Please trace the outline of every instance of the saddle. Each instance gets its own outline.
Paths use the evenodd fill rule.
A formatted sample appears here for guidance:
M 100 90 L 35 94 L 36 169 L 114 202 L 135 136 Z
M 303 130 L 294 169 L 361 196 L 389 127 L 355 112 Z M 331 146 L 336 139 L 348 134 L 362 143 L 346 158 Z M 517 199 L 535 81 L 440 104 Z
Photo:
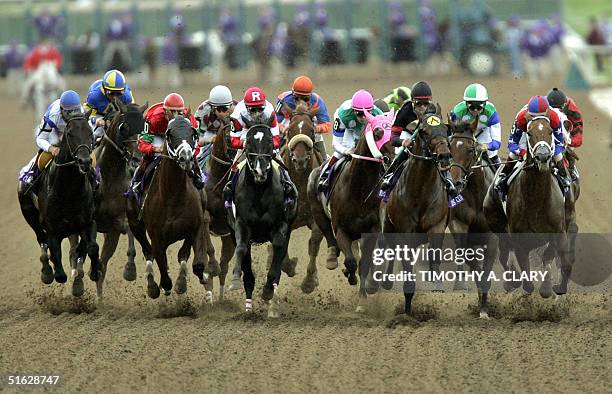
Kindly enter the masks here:
M 334 166 L 330 168 L 328 177 L 329 185 L 328 189 L 323 192 L 324 196 L 328 201 L 334 188 L 337 179 L 337 175 L 341 173 L 346 165 L 350 161 L 350 157 L 344 156 L 336 162 Z M 326 171 L 329 163 L 329 160 L 325 162 L 324 167 L 322 167 L 321 172 L 322 173 Z
M 37 163 L 38 169 L 42 172 L 49 164 L 53 159 L 53 155 L 48 152 L 44 151 L 39 154 L 39 155 L 37 159 Z M 92 164 L 92 168 L 96 168 L 96 157 L 94 152 L 92 152 L 90 158 L 91 156 Z

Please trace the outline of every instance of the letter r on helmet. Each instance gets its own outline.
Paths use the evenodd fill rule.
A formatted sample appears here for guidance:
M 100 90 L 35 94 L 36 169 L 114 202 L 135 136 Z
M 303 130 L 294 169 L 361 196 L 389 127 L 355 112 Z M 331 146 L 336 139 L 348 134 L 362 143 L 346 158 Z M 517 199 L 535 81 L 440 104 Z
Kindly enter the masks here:
M 253 92 L 252 93 L 252 99 L 253 101 L 257 101 L 261 100 L 259 92 L 255 92 L 257 91 Z

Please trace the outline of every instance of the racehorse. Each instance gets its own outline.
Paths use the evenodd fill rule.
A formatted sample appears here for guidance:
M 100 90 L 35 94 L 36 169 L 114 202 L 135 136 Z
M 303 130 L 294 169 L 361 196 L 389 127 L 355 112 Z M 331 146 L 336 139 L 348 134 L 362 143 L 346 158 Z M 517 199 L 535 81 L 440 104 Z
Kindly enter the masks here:
M 41 259 L 42 264 L 41 279 L 46 285 L 54 281 L 64 283 L 68 280 L 61 261 L 62 256 L 61 245 L 62 240 L 74 234 L 80 237 L 76 251 L 75 263 L 72 267 L 73 284 L 71 293 L 78 298 L 84 293 L 83 270 L 85 255 L 88 255 L 91 261 L 90 279 L 97 282 L 102 274 L 98 255 L 99 249 L 96 243 L 96 224 L 94 218 L 94 192 L 92 182 L 92 165 L 93 133 L 88 122 L 89 112 L 85 114 L 77 114 L 67 119 L 64 133 L 59 145 L 60 152 L 45 168 L 37 181 L 39 185 L 37 193 L 19 193 L 19 200 L 23 216 L 35 233 L 41 250 Z M 54 266 L 53 270 L 49 264 L 49 257 Z
M 253 303 L 252 297 L 255 281 L 252 269 L 251 243 L 271 242 L 273 247 L 273 257 L 262 292 L 262 300 L 270 302 L 268 317 L 278 317 L 277 301 L 277 290 L 280 280 L 282 263 L 286 256 L 291 233 L 292 224 L 295 218 L 297 202 L 286 202 L 284 188 L 281 183 L 280 172 L 273 160 L 273 141 L 270 127 L 262 124 L 250 126 L 246 136 L 245 154 L 246 159 L 236 181 L 234 203 L 235 217 L 233 224 L 237 244 L 235 252 L 236 262 L 242 270 L 246 298 L 245 305 L 246 311 L 252 311 Z
M 361 239 L 363 233 L 379 233 L 381 229 L 379 213 L 381 202 L 375 194 L 386 165 L 393 156 L 394 151 L 390 138 L 394 111 L 374 117 L 366 111 L 367 124 L 363 136 L 356 145 L 354 154 L 348 157 L 349 162 L 336 174 L 330 186 L 331 192 L 327 203 L 325 196 L 317 191 L 321 168 L 314 169 L 309 176 L 308 195 L 311 211 L 316 223 L 323 233 L 330 247 L 339 247 L 345 257 L 345 267 L 343 271 L 350 285 L 357 285 L 357 262 L 352 250 L 353 242 Z M 368 259 L 372 254 L 368 243 L 364 243 L 362 248 L 359 269 L 360 282 L 358 311 L 364 311 L 362 303 L 366 296 L 366 278 L 370 270 Z M 309 276 L 316 275 L 316 265 L 313 272 L 308 271 Z M 326 211 L 326 204 L 329 203 L 329 217 Z M 332 270 L 336 266 L 327 266 Z
M 285 131 L 287 143 L 281 150 L 281 155 L 284 163 L 287 163 L 288 172 L 298 191 L 299 198 L 297 215 L 292 227 L 293 230 L 307 225 L 311 230 L 311 234 L 308 246 L 309 260 L 307 274 L 301 285 L 302 291 L 307 294 L 311 293 L 318 284 L 316 273 L 316 259 L 323 236 L 312 216 L 307 196 L 308 177 L 313 169 L 321 165 L 324 160 L 313 147 L 315 136 L 315 127 L 313 119 L 318 109 L 309 110 L 307 104 L 300 102 L 293 111 L 286 104 L 284 109 L 289 113 L 290 122 Z M 297 260 L 289 262 L 288 255 L 283 264 L 295 267 Z
M 529 254 L 531 250 L 541 246 L 546 246 L 542 258 L 543 267 L 547 274 L 539 289 L 540 295 L 545 298 L 552 296 L 553 292 L 565 295 L 572 267 L 567 231 L 571 224 L 575 222 L 575 218 L 566 214 L 566 203 L 561 189 L 551 172 L 551 163 L 554 151 L 554 138 L 548 117 L 541 116 L 532 117 L 528 115 L 526 136 L 527 144 L 527 159 L 517 164 L 515 168 L 518 172 L 513 182 L 509 184 L 506 207 L 504 212 L 503 204 L 494 188 L 490 187 L 484 202 L 484 212 L 493 231 L 500 234 L 500 255 L 504 256 L 503 249 L 513 248 L 522 273 L 529 271 Z M 555 286 L 551 286 L 550 267 L 555 255 L 560 259 L 561 271 L 561 282 Z M 534 291 L 534 284 L 527 278 L 522 279 L 522 287 L 528 294 Z M 499 257 L 506 270 L 510 267 Z M 573 198 L 570 194 L 567 198 Z
M 39 66 L 28 79 L 25 87 L 26 95 L 32 95 L 26 99 L 30 99 L 37 114 L 41 114 L 45 112 L 49 104 L 59 97 L 61 93 L 65 90 L 66 85 L 62 76 L 60 75 L 54 62 L 42 62 Z
M 140 105 L 132 104 L 126 105 L 117 99 L 118 110 L 109 115 L 110 124 L 99 145 L 94 152 L 96 157 L 100 173 L 100 185 L 95 194 L 97 231 L 105 234 L 100 259 L 102 276 L 97 282 L 98 297 L 102 297 L 102 291 L 108 262 L 116 250 L 120 234 L 127 234 L 128 238 L 127 262 L 125 266 L 123 275 L 125 280 L 132 281 L 136 279 L 135 252 L 134 239 L 128 225 L 126 213 L 127 206 L 124 194 L 128 188 L 134 171 L 140 160 L 141 155 L 137 147 L 137 137 L 144 129 L 144 119 L 143 114 L 149 104 Z M 76 247 L 76 239 L 71 236 L 71 259 Z
M 439 105 L 436 114 L 430 114 L 422 120 L 416 133 L 413 147 L 408 151 L 410 156 L 396 186 L 391 193 L 387 205 L 383 208 L 382 233 L 408 233 L 405 246 L 416 249 L 419 245 L 429 242 L 429 249 L 441 249 L 449 215 L 448 198 L 443 179 L 445 173 L 450 167 L 451 156 L 448 139 L 448 126 L 442 122 Z M 405 301 L 405 317 L 410 317 L 412 301 L 415 290 L 415 281 L 405 280 L 403 286 Z M 429 262 L 431 271 L 439 272 L 440 255 L 435 252 Z M 408 260 L 402 260 L 404 271 L 411 272 L 412 266 Z M 442 282 L 436 281 L 434 290 L 442 291 Z M 392 272 L 393 260 L 387 267 Z M 388 287 L 388 283 L 383 283 L 383 287 Z
M 483 212 L 483 204 L 488 188 L 493 183 L 494 173 L 491 167 L 483 158 L 487 153 L 478 149 L 479 144 L 474 135 L 477 123 L 451 123 L 450 149 L 453 159 L 450 172 L 458 192 L 463 196 L 463 201 L 450 210 L 449 228 L 453 234 L 456 248 L 476 250 L 479 245 L 484 251 L 484 257 L 482 261 L 483 275 L 477 284 L 479 297 L 480 318 L 488 318 L 488 293 L 491 284 L 487 279 L 492 268 L 494 247 L 493 238 L 486 218 Z M 468 264 L 472 270 L 479 270 L 479 262 L 474 259 L 469 259 Z M 455 290 L 461 290 L 466 289 L 463 281 L 455 281 Z
M 210 232 L 220 237 L 222 242 L 220 262 L 220 271 L 219 275 L 220 289 L 219 296 L 222 301 L 224 297 L 225 285 L 229 262 L 234 254 L 236 243 L 232 227 L 229 224 L 222 193 L 223 186 L 227 182 L 231 166 L 237 150 L 232 148 L 230 144 L 230 133 L 231 125 L 228 118 L 223 120 L 221 125 L 218 130 L 212 145 L 210 156 L 207 161 L 205 171 L 209 175 L 205 187 L 207 198 L 207 209 L 210 216 Z M 216 256 L 212 242 L 209 247 L 209 259 L 214 260 Z M 241 287 L 240 283 L 237 287 Z
M 180 268 L 175 290 L 179 294 L 187 292 L 187 262 L 192 247 L 194 251 L 193 271 L 203 285 L 208 283 L 208 276 L 205 272 L 209 237 L 206 210 L 206 194 L 196 189 L 189 174 L 194 164 L 194 150 L 196 138 L 196 132 L 189 121 L 181 115 L 177 115 L 168 125 L 160 161 L 144 194 L 142 208 L 135 198 L 128 199 L 127 217 L 131 230 L 141 246 L 147 262 L 148 295 L 152 298 L 160 297 L 160 289 L 154 279 L 152 261 L 154 256 L 160 272 L 160 284 L 166 296 L 170 294 L 173 281 L 169 278 L 166 251 L 168 246 L 180 240 L 185 240 L 178 253 Z M 151 240 L 150 244 L 147 238 L 147 233 Z M 142 209 L 142 219 L 139 217 Z

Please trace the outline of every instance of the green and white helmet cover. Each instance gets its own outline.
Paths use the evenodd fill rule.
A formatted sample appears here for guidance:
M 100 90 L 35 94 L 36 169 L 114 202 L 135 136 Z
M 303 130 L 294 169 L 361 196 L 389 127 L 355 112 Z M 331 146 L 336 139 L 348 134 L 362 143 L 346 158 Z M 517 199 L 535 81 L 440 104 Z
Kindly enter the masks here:
M 482 84 L 474 83 L 467 86 L 464 93 L 464 101 L 469 102 L 483 102 L 488 100 L 488 93 L 486 88 Z

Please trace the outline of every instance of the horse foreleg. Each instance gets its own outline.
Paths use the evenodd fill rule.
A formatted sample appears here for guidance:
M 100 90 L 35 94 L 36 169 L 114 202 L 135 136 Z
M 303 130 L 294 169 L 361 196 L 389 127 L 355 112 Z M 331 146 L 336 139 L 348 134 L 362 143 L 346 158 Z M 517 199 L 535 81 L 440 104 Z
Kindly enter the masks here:
M 180 266 L 179 274 L 176 280 L 175 286 L 175 290 L 177 294 L 184 294 L 187 290 L 187 261 L 189 258 L 192 245 L 192 241 L 185 239 L 183 244 L 179 250 L 178 255 L 178 261 Z M 196 270 L 194 265 L 194 272 Z M 195 264 L 195 258 L 194 261 Z
M 79 236 L 77 235 L 72 235 L 68 237 L 70 245 L 69 254 L 69 260 L 71 269 L 76 269 L 77 259 L 77 248 L 79 244 Z
M 152 239 L 153 254 L 154 258 L 157 263 L 160 274 L 160 287 L 163 289 L 166 296 L 170 295 L 172 287 L 172 281 L 168 273 L 168 268 L 166 250 L 166 246 L 162 246 L 160 241 L 154 242 L 156 241 Z
M 545 274 L 544 280 L 540 286 L 539 292 L 542 298 L 550 298 L 553 294 L 551 279 L 551 270 L 552 262 L 555 256 L 556 252 L 555 247 L 555 243 L 553 239 L 551 239 L 543 253 L 542 258 L 542 269 Z
M 358 305 L 355 312 L 361 312 L 365 311 L 365 301 L 367 297 L 368 287 L 373 283 L 367 280 L 371 270 L 371 260 L 377 243 L 377 239 L 362 239 L 361 246 L 361 250 L 359 264 L 360 285 Z M 377 235 L 380 231 L 378 228 L 372 228 L 369 232 Z M 369 290 L 372 292 L 375 290 Z
M 67 276 L 64 270 L 61 260 L 62 255 L 61 246 L 61 240 L 54 235 L 53 236 L 49 235 L 49 243 L 50 259 L 54 267 L 54 278 L 56 282 L 61 283 L 66 283 L 67 279 Z
M 218 276 L 220 274 L 221 270 L 219 263 L 216 258 L 215 254 L 215 250 L 210 233 L 209 226 L 210 228 L 210 215 L 208 211 L 204 211 L 204 227 L 203 234 L 205 238 L 205 250 L 207 255 L 208 263 L 208 271 L 212 277 Z M 212 287 L 212 281 L 211 284 Z
M 494 263 L 495 253 L 495 240 L 492 233 L 483 234 L 484 238 L 484 252 L 482 276 L 481 280 L 477 284 L 479 296 L 479 314 L 480 318 L 487 319 L 489 318 L 488 311 L 488 295 L 491 285 L 489 278 Z
M 318 279 L 316 261 L 323 235 L 321 231 L 315 223 L 312 223 L 311 234 L 309 241 L 308 254 L 309 252 L 309 262 L 306 275 L 303 280 L 301 285 L 301 289 L 305 294 L 309 294 L 319 285 Z
M 352 241 L 349 236 L 345 233 L 343 229 L 339 228 L 336 233 L 336 238 L 339 247 L 345 257 L 343 273 L 347 278 L 350 285 L 357 285 L 357 277 L 355 274 L 357 270 L 357 262 L 352 250 Z
M 428 232 L 429 248 L 435 250 L 441 250 L 443 245 L 445 223 L 441 223 L 431 228 Z M 440 265 L 441 263 L 439 254 L 434 253 L 434 258 L 429 262 L 430 268 L 430 272 L 434 273 L 439 273 Z M 435 279 L 433 282 L 433 286 L 432 291 L 437 292 L 444 292 L 444 287 L 443 283 L 441 279 Z
M 518 262 L 520 269 L 523 274 L 529 271 L 530 269 L 529 253 L 529 249 L 525 247 L 517 247 L 519 248 L 514 248 L 514 252 Z M 524 279 L 522 282 L 523 289 L 527 294 L 531 294 L 534 290 L 534 286 L 532 282 L 528 279 Z M 529 278 L 529 274 L 525 277 Z
M 135 263 L 136 249 L 135 250 L 134 236 L 132 233 L 131 229 L 128 228 L 127 233 L 128 243 L 127 256 L 128 260 L 124 266 L 123 275 L 124 280 L 128 281 L 132 281 L 136 280 L 137 272 Z
M 449 222 L 449 227 L 453 235 L 455 243 L 455 248 L 465 248 L 468 242 L 467 242 L 469 227 L 467 224 L 456 219 Z M 462 279 L 463 277 L 458 274 L 454 284 L 453 291 L 463 291 L 468 290 L 468 285 L 466 281 Z M 456 265 L 455 271 L 464 271 L 466 266 L 462 265 Z
M 566 294 L 567 292 L 568 282 L 571 275 L 572 267 L 572 262 L 569 255 L 569 243 L 568 238 L 566 233 L 560 233 L 556 234 L 556 238 L 555 242 L 557 251 L 557 255 L 560 259 L 561 265 L 561 282 L 553 287 L 554 292 L 559 295 Z
M 238 290 L 243 288 L 241 281 L 242 270 L 240 261 L 236 257 L 234 260 L 233 276 L 232 281 L 229 288 L 230 291 L 234 290 Z M 234 254 L 238 244 L 236 238 L 235 233 L 232 237 L 234 248 Z
M 234 238 L 230 236 L 225 236 L 221 238 L 222 247 L 221 248 L 220 270 L 219 279 L 220 287 L 219 292 L 219 296 L 220 300 L 224 300 L 225 282 L 228 271 L 229 266 L 229 262 L 233 256 L 236 247 Z
M 239 268 L 243 271 L 243 283 L 246 295 L 245 308 L 247 312 L 252 311 L 253 301 L 252 295 L 254 290 L 255 278 L 252 269 L 250 235 L 250 230 L 240 217 L 238 217 L 235 224 L 236 247 L 235 250 L 235 266 Z M 237 274 L 235 270 L 234 275 Z
M 115 252 L 117 247 L 120 236 L 119 232 L 114 231 L 109 233 L 104 234 L 104 240 L 102 249 L 100 257 L 100 276 L 96 282 L 97 290 L 97 294 L 100 299 L 103 294 L 103 286 L 107 270 L 108 262 Z M 93 263 L 92 265 L 90 273 L 90 278 L 92 278 L 93 270 Z
M 267 280 L 262 290 L 262 297 L 264 301 L 269 301 L 270 306 L 268 310 L 268 317 L 273 318 L 279 318 L 277 290 L 280 282 L 281 274 L 281 268 L 283 261 L 287 255 L 291 229 L 287 223 L 282 223 L 272 237 L 273 257 L 272 263 L 267 275 Z

